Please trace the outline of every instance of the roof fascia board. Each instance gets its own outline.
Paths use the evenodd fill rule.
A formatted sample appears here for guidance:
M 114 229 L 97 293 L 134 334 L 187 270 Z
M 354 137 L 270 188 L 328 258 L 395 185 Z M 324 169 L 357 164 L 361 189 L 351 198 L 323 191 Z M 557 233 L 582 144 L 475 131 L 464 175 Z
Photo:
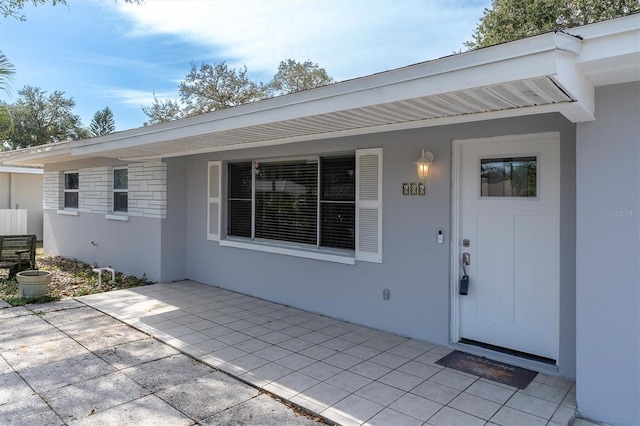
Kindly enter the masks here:
M 628 32 L 636 32 L 640 26 L 640 12 L 627 16 L 608 20 L 564 30 L 563 32 L 567 34 L 578 36 L 586 41 L 594 39 L 617 35 Z
M 44 164 L 55 161 L 60 158 L 68 158 L 72 155 L 70 147 L 67 145 L 55 147 L 53 150 L 45 149 L 31 153 L 28 153 L 15 155 L 3 161 L 3 164 L 10 165 L 21 165 L 36 166 L 40 167 Z
M 638 25 L 635 29 L 619 33 L 611 34 L 602 37 L 584 40 L 583 43 L 581 53 L 576 60 L 577 65 L 618 56 L 622 56 L 632 54 L 637 54 L 640 49 L 640 16 L 638 19 Z
M 539 36 L 452 56 L 302 92 L 189 118 L 105 136 L 86 141 L 72 142 L 73 154 L 93 154 L 101 151 L 134 146 L 254 125 L 361 107 L 470 88 L 556 74 L 551 57 L 558 50 L 579 51 L 580 41 L 575 37 L 560 33 L 548 33 Z
M 573 34 L 583 39 L 581 54 L 576 59 L 576 63 L 583 75 L 596 86 L 614 84 L 640 80 L 640 13 L 623 17 L 566 30 L 567 33 Z
M 612 34 L 597 38 L 585 40 L 582 53 L 576 63 L 582 73 L 597 86 L 640 80 L 640 15 L 637 20 L 639 25 L 633 30 Z
M 41 168 L 19 167 L 15 166 L 15 167 L 0 166 L 0 173 L 8 173 L 31 174 L 43 174 L 43 170 Z

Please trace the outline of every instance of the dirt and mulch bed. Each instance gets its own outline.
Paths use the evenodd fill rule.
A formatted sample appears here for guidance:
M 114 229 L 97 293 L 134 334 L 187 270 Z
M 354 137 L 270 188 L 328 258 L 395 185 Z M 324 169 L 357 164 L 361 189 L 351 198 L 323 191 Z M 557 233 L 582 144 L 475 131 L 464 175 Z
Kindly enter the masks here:
M 23 305 L 27 303 L 42 303 L 113 290 L 123 289 L 150 284 L 145 276 L 141 277 L 128 276 L 119 272 L 115 273 L 115 282 L 111 282 L 111 273 L 103 273 L 102 285 L 98 286 L 98 274 L 92 271 L 93 266 L 76 260 L 72 260 L 56 256 L 51 256 L 44 253 L 39 248 L 36 253 L 36 262 L 38 269 L 53 272 L 47 295 L 39 298 L 26 300 L 20 297 L 19 286 L 15 279 L 8 280 L 8 270 L 0 270 L 0 299 L 14 306 Z

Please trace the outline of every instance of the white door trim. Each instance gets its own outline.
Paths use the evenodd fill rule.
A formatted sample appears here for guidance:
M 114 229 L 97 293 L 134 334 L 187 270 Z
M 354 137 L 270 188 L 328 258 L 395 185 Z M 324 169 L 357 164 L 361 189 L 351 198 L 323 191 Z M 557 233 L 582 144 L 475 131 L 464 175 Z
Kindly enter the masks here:
M 545 138 L 554 137 L 559 140 L 559 132 L 542 132 L 540 133 L 532 133 L 481 138 L 459 139 L 452 140 L 452 227 L 451 250 L 451 278 L 450 287 L 451 315 L 450 322 L 451 326 L 450 335 L 450 343 L 455 344 L 459 342 L 460 338 L 460 333 L 459 318 L 460 312 L 458 292 L 458 287 L 460 276 L 461 245 L 459 242 L 461 237 L 460 232 L 461 211 L 460 207 L 461 185 L 461 166 L 460 162 L 461 158 L 460 153 L 463 145 L 475 143 L 500 142 L 530 140 L 533 138 Z

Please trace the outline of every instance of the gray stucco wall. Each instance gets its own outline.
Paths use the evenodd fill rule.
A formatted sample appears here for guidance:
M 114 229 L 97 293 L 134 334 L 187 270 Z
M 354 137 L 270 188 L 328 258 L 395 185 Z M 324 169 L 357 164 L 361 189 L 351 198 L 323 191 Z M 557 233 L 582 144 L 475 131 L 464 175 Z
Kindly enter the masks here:
M 577 401 L 580 414 L 593 419 L 613 424 L 625 425 L 640 424 L 640 167 L 640 82 L 597 88 L 596 93 L 596 122 L 578 124 L 577 131 L 577 352 Z
M 162 257 L 161 262 L 161 280 L 165 282 L 185 279 L 187 275 L 187 174 L 187 163 L 186 158 L 171 158 L 166 160 L 167 164 L 167 198 L 171 200 L 167 206 L 167 214 L 162 223 L 161 246 Z
M 112 266 L 117 270 L 129 275 L 140 277 L 145 274 L 150 281 L 158 281 L 162 280 L 161 259 L 161 245 L 162 218 L 129 216 L 127 221 L 113 220 L 107 219 L 105 214 L 80 211 L 77 216 L 61 214 L 54 208 L 46 208 L 43 213 L 44 217 L 44 251 L 49 254 L 78 259 L 89 264 L 96 263 L 101 266 Z M 54 171 L 79 170 L 104 166 L 123 166 L 127 164 L 116 160 L 96 158 L 96 159 L 59 163 L 45 168 L 45 173 Z M 106 191 L 104 197 L 111 197 L 111 193 Z
M 150 281 L 160 281 L 161 277 L 160 259 L 161 233 L 161 219 L 130 217 L 128 221 L 117 221 L 104 219 L 106 215 L 86 213 L 81 213 L 77 216 L 70 216 L 58 214 L 55 210 L 44 210 L 44 250 L 47 254 L 60 255 L 67 258 L 80 260 L 89 264 L 96 263 L 100 266 L 112 266 L 117 270 L 129 275 L 140 277 L 145 274 Z
M 187 161 L 187 264 L 188 278 L 301 308 L 423 340 L 444 344 L 450 344 L 450 260 L 451 206 L 451 140 L 458 139 L 553 131 L 559 131 L 561 138 L 561 310 L 559 375 L 575 378 L 575 126 L 556 114 L 541 116 L 383 133 L 248 150 L 206 154 L 189 157 Z M 328 153 L 383 146 L 384 187 L 383 228 L 383 264 L 360 262 L 353 266 L 220 246 L 206 239 L 207 185 L 207 160 L 232 160 Z M 402 183 L 418 181 L 414 164 L 422 149 L 431 150 L 435 156 L 427 182 L 427 196 L 402 196 Z M 437 233 L 440 228 L 445 231 L 445 244 L 437 244 Z M 182 194 L 169 195 L 168 206 L 181 199 Z M 383 288 L 391 289 L 391 300 L 384 301 L 382 295 Z

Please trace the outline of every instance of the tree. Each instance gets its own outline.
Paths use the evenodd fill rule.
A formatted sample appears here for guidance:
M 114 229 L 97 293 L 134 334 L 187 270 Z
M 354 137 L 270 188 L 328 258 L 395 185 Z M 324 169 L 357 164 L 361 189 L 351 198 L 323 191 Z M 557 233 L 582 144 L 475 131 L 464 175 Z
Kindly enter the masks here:
M 569 28 L 623 16 L 640 11 L 640 0 L 493 0 L 491 9 L 485 9 L 484 13 L 472 35 L 472 40 L 465 43 L 466 48 L 473 49 L 511 41 L 547 32 Z
M 159 99 L 154 92 L 153 96 L 154 100 L 150 107 L 142 106 L 142 110 L 149 118 L 150 124 L 155 124 L 179 119 L 185 117 L 181 106 L 176 100 L 164 99 Z
M 199 68 L 194 65 L 179 86 L 180 100 L 158 99 L 154 93 L 154 103 L 149 107 L 142 106 L 142 110 L 149 118 L 152 124 L 158 123 L 241 105 L 274 96 L 287 94 L 328 84 L 334 81 L 324 69 L 310 61 L 302 63 L 289 59 L 280 63 L 278 70 L 269 84 L 257 83 L 248 79 L 246 66 L 236 69 L 230 68 L 224 61 L 213 65 L 203 63 Z
M 18 92 L 20 98 L 13 104 L 5 104 L 13 122 L 12 127 L 8 130 L 6 120 L 0 120 L 0 133 L 4 138 L 3 144 L 5 148 L 10 149 L 22 148 L 66 140 L 77 140 L 87 138 L 90 134 L 82 126 L 80 118 L 72 112 L 76 102 L 71 98 L 64 98 L 64 92 L 56 91 L 47 96 L 47 92 L 36 87 L 26 86 Z
M 184 105 L 184 112 L 185 116 L 191 116 L 253 102 L 265 98 L 267 94 L 267 88 L 261 83 L 256 83 L 248 79 L 246 65 L 239 69 L 229 68 L 225 62 L 221 62 L 214 65 L 203 63 L 198 69 L 194 64 L 179 87 L 181 100 Z
M 269 85 L 274 94 L 283 95 L 327 85 L 335 81 L 329 76 L 324 68 L 320 68 L 319 65 L 308 60 L 302 63 L 297 62 L 291 59 L 285 61 L 281 61 L 277 71 Z
M 8 81 L 15 73 L 15 69 L 13 65 L 4 54 L 0 50 L 0 90 L 6 90 Z
M 0 102 L 0 151 L 5 149 L 3 141 L 5 141 L 9 133 L 13 128 L 13 122 L 9 108 L 4 102 Z M 1 51 L 0 54 L 0 91 L 7 90 L 8 82 L 13 74 L 15 73 L 15 69 L 11 63 Z
M 21 12 L 25 5 L 30 3 L 35 6 L 44 5 L 49 3 L 53 6 L 60 4 L 67 5 L 67 0 L 0 0 L 0 13 L 5 17 L 12 17 L 21 21 L 26 21 L 26 16 Z M 127 3 L 141 4 L 144 0 L 123 0 Z
M 116 128 L 113 114 L 108 106 L 102 110 L 98 111 L 94 114 L 91 124 L 90 122 L 89 133 L 93 136 L 100 136 L 115 132 Z

